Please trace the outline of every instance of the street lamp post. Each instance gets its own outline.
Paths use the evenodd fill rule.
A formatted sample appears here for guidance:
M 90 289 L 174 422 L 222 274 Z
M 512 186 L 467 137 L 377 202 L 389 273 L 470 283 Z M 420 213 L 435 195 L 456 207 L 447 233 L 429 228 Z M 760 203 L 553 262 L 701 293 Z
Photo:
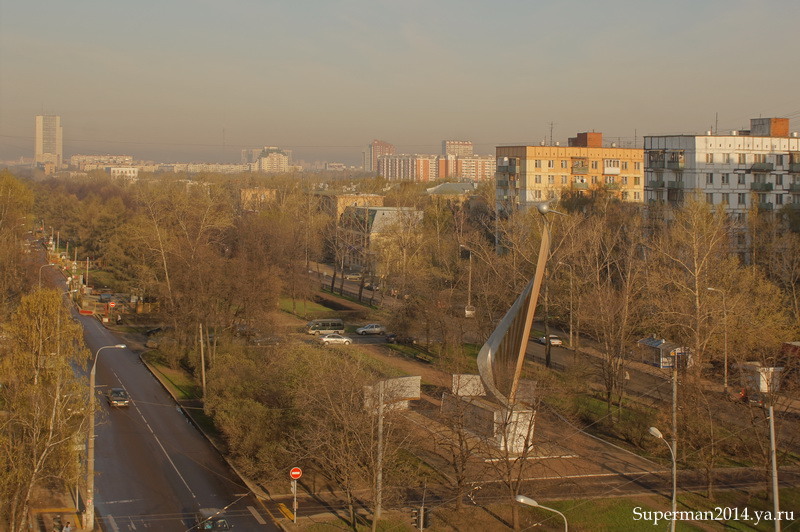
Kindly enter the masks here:
M 53 266 L 56 264 L 52 263 L 46 263 L 48 264 L 41 265 L 39 269 L 38 278 L 38 287 L 41 288 L 42 269 L 45 267 L 49 266 Z
M 528 497 L 521 495 L 517 495 L 515 499 L 518 503 L 530 506 L 539 508 L 553 512 L 559 515 L 563 518 L 564 522 L 564 528 L 565 532 L 568 532 L 568 524 L 566 516 L 561 512 L 553 508 L 548 507 L 541 505 L 536 501 Z
M 89 406 L 90 410 L 89 421 L 89 434 L 87 448 L 87 495 L 85 515 L 85 529 L 90 531 L 94 529 L 94 519 L 95 515 L 94 504 L 94 454 L 95 420 L 94 410 L 95 398 L 95 383 L 96 367 L 100 352 L 104 349 L 114 348 L 119 349 L 126 349 L 126 344 L 117 344 L 100 347 L 97 351 L 90 371 L 89 388 Z
M 723 290 L 711 287 L 707 287 L 707 290 L 722 294 L 723 306 L 724 334 L 724 366 L 723 370 L 724 378 L 724 389 L 727 395 L 728 389 L 728 336 L 727 315 L 726 292 Z
M 651 426 L 649 429 L 649 433 L 653 436 L 663 441 L 668 448 L 672 459 L 672 498 L 671 505 L 672 517 L 670 527 L 671 532 L 675 532 L 675 516 L 677 509 L 677 501 L 676 497 L 677 493 L 677 464 L 675 455 L 672 447 L 663 436 L 659 429 Z
M 569 278 L 569 337 L 570 347 L 575 354 L 575 346 L 573 342 L 573 275 L 573 265 L 562 262 L 558 262 L 558 265 L 562 265 L 568 267 L 570 273 Z

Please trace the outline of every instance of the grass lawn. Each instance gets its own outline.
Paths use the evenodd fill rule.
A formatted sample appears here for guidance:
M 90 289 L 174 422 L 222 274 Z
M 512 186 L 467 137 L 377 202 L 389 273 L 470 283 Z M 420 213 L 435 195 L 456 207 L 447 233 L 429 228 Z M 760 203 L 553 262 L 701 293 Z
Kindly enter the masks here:
M 301 301 L 295 301 L 293 309 L 293 302 L 291 298 L 281 298 L 279 302 L 279 307 L 282 311 L 302 317 L 305 317 L 313 314 L 328 313 L 333 310 L 316 302 L 303 300 Z
M 145 358 L 163 383 L 169 387 L 174 397 L 179 400 L 196 400 L 202 398 L 201 387 L 195 382 L 191 376 L 181 369 L 172 369 L 157 362 L 155 358 L 146 353 Z

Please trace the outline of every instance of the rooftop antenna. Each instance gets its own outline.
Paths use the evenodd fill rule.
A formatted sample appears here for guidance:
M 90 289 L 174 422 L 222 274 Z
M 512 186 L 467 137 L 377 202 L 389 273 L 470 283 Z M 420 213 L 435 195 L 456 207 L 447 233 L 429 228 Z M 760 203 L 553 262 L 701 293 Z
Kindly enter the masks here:
M 553 143 L 553 134 L 554 122 L 550 121 L 552 122 L 549 122 L 550 130 L 550 144 L 552 147 Z

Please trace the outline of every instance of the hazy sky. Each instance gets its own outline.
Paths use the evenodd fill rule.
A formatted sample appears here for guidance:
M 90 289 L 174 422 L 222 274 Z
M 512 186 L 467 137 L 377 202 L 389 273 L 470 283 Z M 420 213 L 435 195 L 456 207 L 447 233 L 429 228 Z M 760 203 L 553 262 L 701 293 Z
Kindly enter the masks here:
M 240 148 L 273 145 L 293 149 L 295 157 L 360 164 L 363 147 L 375 137 L 393 143 L 404 153 L 437 153 L 444 138 L 473 140 L 477 153 L 492 154 L 497 144 L 537 142 L 546 137 L 562 142 L 577 132 L 595 130 L 624 141 L 651 134 L 702 132 L 714 125 L 717 112 L 720 131 L 748 126 L 751 116 L 792 117 L 792 130 L 800 129 L 800 0 L 539 1 L 535 0 L 370 0 L 0 0 L 0 159 L 33 156 L 34 115 L 44 113 L 62 115 L 65 153 L 115 153 L 165 161 L 238 161 Z

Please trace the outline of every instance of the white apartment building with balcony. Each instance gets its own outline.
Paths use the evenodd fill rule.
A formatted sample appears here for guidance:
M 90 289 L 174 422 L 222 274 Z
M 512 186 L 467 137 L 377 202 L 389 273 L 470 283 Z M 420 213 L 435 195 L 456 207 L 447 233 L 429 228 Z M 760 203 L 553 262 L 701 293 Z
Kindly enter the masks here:
M 753 208 L 763 211 L 777 210 L 786 205 L 793 209 L 800 209 L 800 140 L 797 133 L 789 133 L 789 120 L 784 118 L 760 118 L 751 120 L 751 130 L 737 130 L 724 135 L 715 134 L 691 135 L 646 136 L 644 140 L 645 158 L 645 200 L 649 203 L 667 202 L 679 206 L 689 194 L 698 194 L 710 204 L 725 206 L 726 211 L 745 221 L 746 212 Z

